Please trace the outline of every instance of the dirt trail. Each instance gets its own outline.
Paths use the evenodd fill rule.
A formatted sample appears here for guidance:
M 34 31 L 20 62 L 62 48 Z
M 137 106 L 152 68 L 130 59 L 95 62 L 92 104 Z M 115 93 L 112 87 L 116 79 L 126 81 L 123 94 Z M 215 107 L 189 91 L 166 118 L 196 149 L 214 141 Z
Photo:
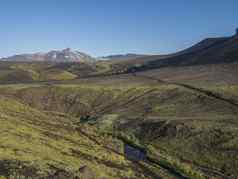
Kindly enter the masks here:
M 238 109 L 238 102 L 232 99 L 228 98 L 226 98 L 222 96 L 219 94 L 218 94 L 206 89 L 196 87 L 191 85 L 180 83 L 175 83 L 162 80 L 154 77 L 142 75 L 134 74 L 132 75 L 142 78 L 151 80 L 156 81 L 160 83 L 168 84 L 169 86 L 169 84 L 179 86 L 196 92 L 201 93 L 207 96 L 224 102 Z
M 227 103 L 229 103 L 229 104 L 238 108 L 238 102 L 235 101 L 235 100 L 223 97 L 218 94 L 215 93 L 206 89 L 198 88 L 187 84 L 175 83 L 174 84 L 188 89 L 202 93 L 210 97 L 217 98 L 215 99 L 221 100 Z

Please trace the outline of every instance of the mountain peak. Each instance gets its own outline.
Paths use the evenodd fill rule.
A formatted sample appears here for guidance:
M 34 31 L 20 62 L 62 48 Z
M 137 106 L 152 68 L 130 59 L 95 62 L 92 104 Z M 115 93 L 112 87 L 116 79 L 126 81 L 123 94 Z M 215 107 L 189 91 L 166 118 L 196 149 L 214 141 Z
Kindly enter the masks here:
M 71 52 L 71 48 L 65 48 L 67 49 L 63 49 L 62 52 Z
M 95 59 L 89 55 L 85 53 L 77 51 L 72 50 L 69 48 L 65 48 L 67 49 L 59 50 L 54 50 L 44 53 L 25 54 L 16 55 L 6 58 L 1 59 L 1 60 L 6 61 L 11 61 L 34 62 L 39 61 L 39 62 L 43 61 L 44 62 L 82 62 L 84 63 L 91 62 L 95 61 Z

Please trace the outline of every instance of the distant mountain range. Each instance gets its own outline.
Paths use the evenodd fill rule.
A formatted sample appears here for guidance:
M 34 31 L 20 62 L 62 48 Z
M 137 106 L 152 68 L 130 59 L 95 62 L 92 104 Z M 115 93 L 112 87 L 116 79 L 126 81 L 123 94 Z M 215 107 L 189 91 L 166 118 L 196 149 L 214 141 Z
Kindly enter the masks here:
M 89 55 L 78 51 L 74 51 L 69 48 L 62 50 L 55 50 L 45 53 L 24 54 L 16 55 L 9 57 L 0 59 L 1 61 L 5 61 L 24 62 L 65 62 L 94 62 L 95 60 L 95 58 L 94 58 Z
M 101 57 L 101 59 L 106 60 L 112 60 L 121 61 L 135 59 L 137 58 L 149 56 L 150 55 L 139 54 L 135 54 L 130 53 L 126 54 L 120 54 L 105 56 Z
M 125 61 L 134 59 L 142 57 L 146 57 L 150 55 L 134 54 L 130 53 L 126 54 L 119 54 L 106 56 L 95 58 L 85 53 L 73 50 L 69 48 L 66 49 L 60 50 L 53 50 L 46 53 L 39 53 L 25 54 L 21 54 L 8 57 L 4 58 L 1 58 L 0 61 L 4 61 L 21 62 L 85 62 L 85 63 L 89 62 L 93 62 L 97 60 L 104 60 L 121 61 Z
M 90 63 L 100 59 L 101 60 L 106 60 L 113 64 L 117 62 L 116 66 L 119 70 L 132 67 L 136 66 L 137 70 L 146 70 L 156 68 L 166 67 L 171 66 L 180 66 L 205 64 L 224 63 L 238 61 L 238 29 L 236 34 L 230 37 L 210 38 L 205 39 L 189 48 L 178 52 L 166 55 L 155 55 L 133 54 L 134 53 L 112 55 L 95 58 L 85 53 L 73 50 L 69 48 L 62 50 L 55 50 L 45 53 L 22 54 L 0 59 L 0 61 L 27 62 L 77 62 Z

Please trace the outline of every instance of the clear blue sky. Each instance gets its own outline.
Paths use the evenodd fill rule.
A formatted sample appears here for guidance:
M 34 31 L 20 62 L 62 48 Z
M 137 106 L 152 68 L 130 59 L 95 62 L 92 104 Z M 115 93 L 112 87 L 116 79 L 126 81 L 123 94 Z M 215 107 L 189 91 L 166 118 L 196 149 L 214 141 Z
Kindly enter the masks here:
M 0 6 L 0 56 L 7 56 L 20 53 L 24 53 L 62 49 L 68 47 L 82 51 L 97 56 L 121 53 L 146 53 L 157 54 L 173 52 L 185 48 L 198 41 L 206 37 L 221 36 L 225 36 L 233 34 L 238 25 L 238 0 L 2 0 Z

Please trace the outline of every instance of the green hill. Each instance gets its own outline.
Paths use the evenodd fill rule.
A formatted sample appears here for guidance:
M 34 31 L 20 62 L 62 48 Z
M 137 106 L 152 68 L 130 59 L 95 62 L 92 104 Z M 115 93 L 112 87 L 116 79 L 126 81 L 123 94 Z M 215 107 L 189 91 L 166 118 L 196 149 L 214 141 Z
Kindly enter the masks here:
M 1 114 L 1 128 L 0 165 L 5 168 L 0 174 L 6 177 L 14 172 L 19 175 L 35 177 L 56 175 L 59 171 L 69 176 L 76 175 L 81 176 L 90 173 L 97 178 L 122 178 L 126 176 L 130 178 L 179 178 L 183 177 L 202 178 L 206 176 L 220 178 L 227 176 L 234 176 L 238 175 L 236 159 L 236 153 L 238 134 L 237 115 L 238 107 L 222 99 L 237 98 L 237 86 L 208 88 L 215 94 L 219 94 L 222 98 L 215 98 L 202 92 L 195 91 L 176 85 L 168 85 L 162 84 L 142 86 L 132 84 L 125 88 L 101 85 L 65 84 L 49 86 L 40 85 L 36 86 L 30 85 L 2 85 L 1 90 L 0 108 Z M 143 148 L 148 152 L 147 161 L 134 162 L 127 159 L 124 155 L 123 145 L 128 144 Z M 87 121 L 83 119 L 88 116 Z

